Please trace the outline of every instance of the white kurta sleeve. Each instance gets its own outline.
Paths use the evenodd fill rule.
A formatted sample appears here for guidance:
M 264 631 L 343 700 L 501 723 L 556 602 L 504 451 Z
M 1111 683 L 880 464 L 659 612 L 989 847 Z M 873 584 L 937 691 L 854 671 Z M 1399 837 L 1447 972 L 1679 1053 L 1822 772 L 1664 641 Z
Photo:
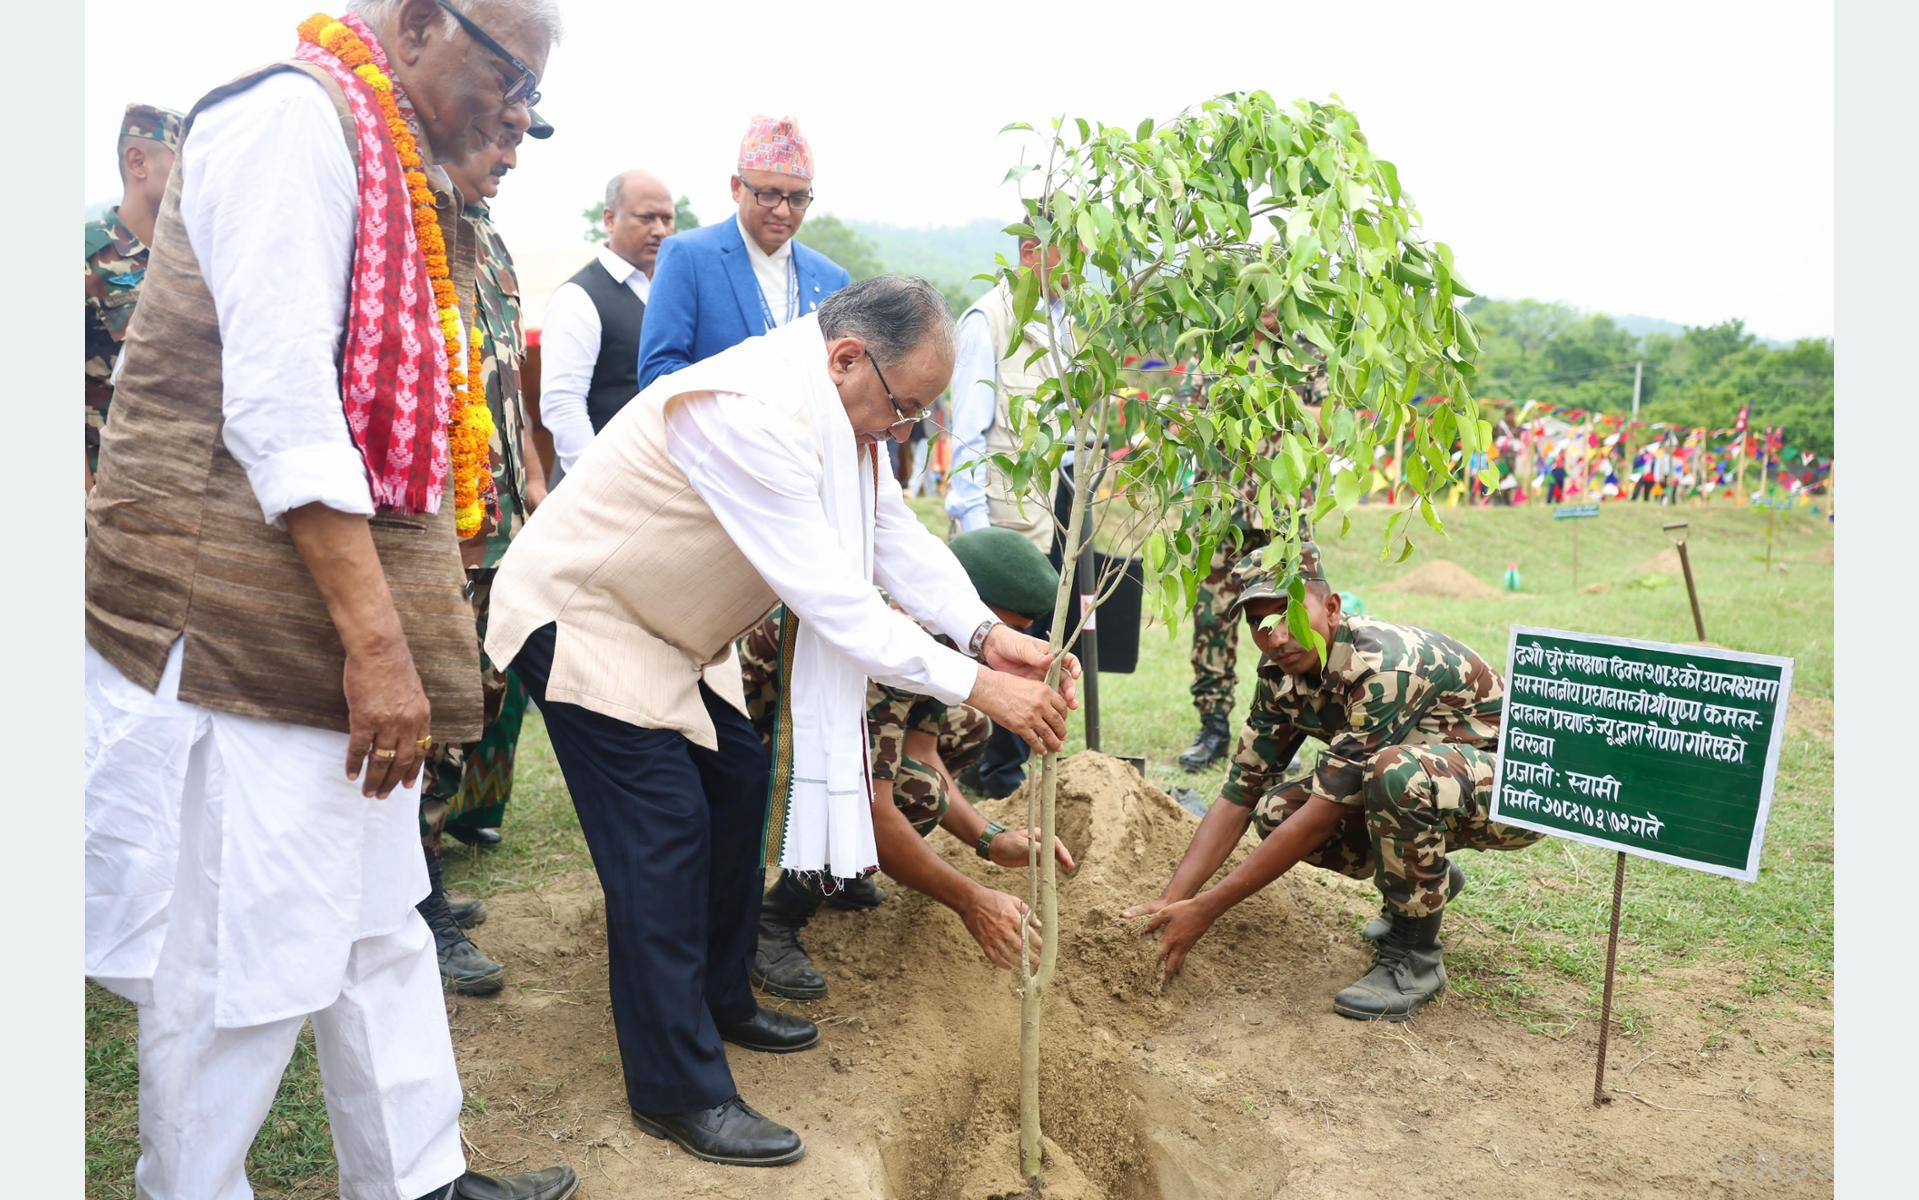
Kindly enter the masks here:
M 333 104 L 316 81 L 285 71 L 205 110 L 197 117 L 179 159 L 182 220 L 216 308 L 222 338 L 223 436 L 226 447 L 245 471 L 267 522 L 281 524 L 286 510 L 317 502 L 342 512 L 371 515 L 374 510 L 364 459 L 352 439 L 344 414 L 338 353 L 344 332 L 358 205 L 356 171 Z
M 965 646 L 981 624 L 997 618 L 981 600 L 969 576 L 945 543 L 928 531 L 906 503 L 896 480 L 882 472 L 876 512 L 875 571 L 879 584 L 917 621 L 942 633 L 959 646 Z
M 956 465 L 980 458 L 985 452 L 985 435 L 994 420 L 996 409 L 996 380 L 999 355 L 993 347 L 990 326 L 984 316 L 975 312 L 960 322 L 952 384 L 952 412 L 949 431 L 953 439 L 952 460 Z M 945 508 L 964 533 L 987 527 L 989 522 L 985 486 L 987 466 L 983 463 L 953 470 Z
M 541 333 L 540 421 L 553 438 L 555 455 L 562 471 L 569 471 L 594 438 L 587 402 L 587 395 L 601 346 L 602 327 L 598 311 L 582 286 L 569 281 L 556 290 L 548 304 Z
M 699 393 L 681 399 L 667 410 L 667 451 L 744 556 L 751 562 L 777 596 L 826 643 L 853 661 L 874 681 L 934 697 L 947 704 L 959 703 L 972 693 L 980 667 L 975 661 L 946 646 L 883 601 L 870 580 L 839 564 L 839 556 L 826 550 L 837 540 L 820 502 L 821 464 L 762 414 L 762 407 L 749 398 L 727 393 Z M 903 541 L 896 533 L 888 539 L 895 547 Z M 875 560 L 883 553 L 876 533 Z M 894 486 L 893 504 L 904 510 Z M 966 595 L 973 590 L 960 574 Z

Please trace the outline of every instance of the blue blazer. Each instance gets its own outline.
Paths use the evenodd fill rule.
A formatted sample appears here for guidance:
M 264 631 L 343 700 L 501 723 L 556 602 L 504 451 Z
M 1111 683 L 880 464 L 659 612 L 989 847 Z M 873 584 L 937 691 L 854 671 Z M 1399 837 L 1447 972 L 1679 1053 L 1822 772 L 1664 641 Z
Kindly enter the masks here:
M 729 218 L 719 223 L 674 235 L 661 242 L 638 350 L 638 388 L 644 390 L 653 380 L 707 358 L 768 331 L 760 289 L 736 218 Z M 821 301 L 850 282 L 850 274 L 830 259 L 795 240 L 790 243 L 798 276 L 801 315 L 815 311 Z

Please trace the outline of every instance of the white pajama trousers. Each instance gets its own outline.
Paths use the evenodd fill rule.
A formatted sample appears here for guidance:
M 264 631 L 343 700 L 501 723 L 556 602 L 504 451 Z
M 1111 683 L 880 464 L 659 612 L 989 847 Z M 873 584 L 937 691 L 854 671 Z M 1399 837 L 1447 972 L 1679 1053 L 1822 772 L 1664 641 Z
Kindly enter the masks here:
M 417 788 L 398 789 L 385 801 L 363 798 L 343 774 L 346 736 L 217 713 L 177 700 L 179 646 L 157 693 L 137 689 L 89 648 L 88 786 L 89 974 L 135 1002 L 139 1019 L 140 1143 L 135 1189 L 140 1200 L 249 1200 L 244 1160 L 268 1113 L 303 1026 L 311 1019 L 344 1198 L 348 1200 L 414 1200 L 458 1178 L 466 1168 L 458 1123 L 462 1102 L 432 934 L 411 904 L 426 890 L 417 832 Z

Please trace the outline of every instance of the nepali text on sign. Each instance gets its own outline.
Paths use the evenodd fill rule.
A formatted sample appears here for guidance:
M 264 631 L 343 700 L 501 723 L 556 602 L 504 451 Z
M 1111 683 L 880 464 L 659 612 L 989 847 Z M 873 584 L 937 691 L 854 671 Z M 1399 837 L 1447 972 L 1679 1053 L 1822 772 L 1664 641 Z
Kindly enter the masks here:
M 1756 875 L 1784 727 L 1793 660 L 1714 649 L 1513 626 L 1492 819 L 1749 881 Z

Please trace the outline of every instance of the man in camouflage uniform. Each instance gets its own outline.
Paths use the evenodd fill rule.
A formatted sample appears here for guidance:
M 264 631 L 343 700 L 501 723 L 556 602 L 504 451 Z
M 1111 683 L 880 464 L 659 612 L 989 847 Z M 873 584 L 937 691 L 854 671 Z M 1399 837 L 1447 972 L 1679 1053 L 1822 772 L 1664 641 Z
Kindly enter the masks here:
M 1444 634 L 1343 613 L 1339 597 L 1325 582 L 1316 547 L 1307 542 L 1299 566 L 1307 624 L 1326 644 L 1326 655 L 1293 639 L 1286 623 L 1289 588 L 1250 555 L 1234 568 L 1239 595 L 1232 612 L 1243 610 L 1263 657 L 1253 709 L 1226 782 L 1162 896 L 1123 915 L 1151 915 L 1147 929 L 1162 929 L 1161 957 L 1168 975 L 1176 973 L 1189 949 L 1221 913 L 1302 861 L 1374 882 L 1384 899 L 1383 920 L 1367 929 L 1376 942 L 1373 968 L 1334 999 L 1334 1011 L 1349 1018 L 1403 1020 L 1446 985 L 1438 935 L 1443 908 L 1465 883 L 1448 850 L 1511 850 L 1530 845 L 1543 835 L 1490 821 L 1489 812 L 1504 685 L 1498 673 L 1474 651 Z M 1263 842 L 1246 861 L 1213 888 L 1199 892 L 1236 846 L 1248 823 L 1256 824 Z M 1285 765 L 1308 736 L 1327 744 L 1310 774 L 1283 779 Z
M 149 243 L 183 130 L 184 118 L 177 112 L 148 105 L 129 104 L 123 117 L 118 143 L 119 168 L 123 187 L 122 202 L 85 226 L 85 398 L 86 420 L 85 453 L 87 488 L 90 492 L 98 458 L 100 436 L 110 405 L 115 367 L 147 265 Z
M 1194 681 L 1191 689 L 1201 726 L 1193 744 L 1178 759 L 1188 771 L 1200 771 L 1226 754 L 1231 743 L 1231 714 L 1236 686 L 1237 621 L 1231 610 L 1238 593 L 1231 566 L 1240 555 L 1262 551 L 1272 539 L 1257 506 L 1258 478 L 1250 475 L 1241 483 L 1233 518 L 1238 535 L 1237 545 L 1222 545 L 1215 550 L 1213 567 L 1197 588 L 1194 610 L 1191 661 Z M 1314 413 L 1328 394 L 1328 378 L 1322 366 L 1294 389 L 1300 403 Z M 1255 459 L 1271 459 L 1281 452 L 1282 429 L 1267 434 L 1253 451 Z M 1319 362 L 1324 358 L 1304 337 L 1295 340 L 1301 351 Z M 1265 340 L 1265 326 L 1275 319 L 1271 312 L 1262 315 L 1262 328 L 1253 334 L 1255 346 Z M 1301 498 L 1309 505 L 1310 495 Z
M 450 832 L 470 844 L 498 844 L 497 825 L 510 795 L 515 749 L 528 700 L 520 683 L 488 661 L 483 649 L 493 574 L 514 534 L 546 495 L 541 461 L 533 450 L 520 394 L 520 371 L 525 345 L 518 284 L 511 256 L 492 221 L 488 204 L 506 173 L 517 167 L 517 150 L 524 136 L 546 139 L 554 130 L 534 113 L 529 126 L 508 125 L 498 142 L 459 164 L 442 164 L 464 203 L 457 236 L 475 242 L 477 323 L 469 323 L 469 336 L 478 340 L 482 357 L 479 375 L 494 424 L 490 457 L 499 502 L 485 529 L 461 545 L 479 641 L 487 724 L 478 742 L 434 748 L 421 791 L 421 828 L 431 890 L 417 907 L 435 935 L 443 981 L 463 995 L 491 994 L 503 987 L 503 967 L 480 952 L 465 931 L 485 921 L 483 901 L 450 901 L 444 889 L 441 856 L 442 833 Z
M 940 859 L 923 841 L 938 826 L 971 845 L 981 858 L 1008 869 L 1027 865 L 1029 835 L 988 821 L 960 793 L 952 777 L 985 746 L 991 723 L 980 711 L 870 682 L 868 717 L 875 838 L 881 871 L 954 910 L 991 961 L 1010 969 L 1018 965 L 1019 926 L 1026 905 L 1007 893 L 976 883 Z M 784 871 L 763 900 L 752 981 L 770 994 L 799 1001 L 825 996 L 828 985 L 812 963 L 797 935 L 823 902 L 846 908 L 873 907 L 881 899 L 870 879 L 857 880 L 827 897 L 818 883 Z M 1001 621 L 1024 630 L 1056 594 L 1059 573 L 1021 533 L 991 527 L 956 536 L 950 544 L 983 600 Z M 749 717 L 771 750 L 781 677 L 782 610 L 777 610 L 740 641 L 739 648 Z M 1073 870 L 1071 855 L 1056 839 L 1054 849 L 1061 868 Z

